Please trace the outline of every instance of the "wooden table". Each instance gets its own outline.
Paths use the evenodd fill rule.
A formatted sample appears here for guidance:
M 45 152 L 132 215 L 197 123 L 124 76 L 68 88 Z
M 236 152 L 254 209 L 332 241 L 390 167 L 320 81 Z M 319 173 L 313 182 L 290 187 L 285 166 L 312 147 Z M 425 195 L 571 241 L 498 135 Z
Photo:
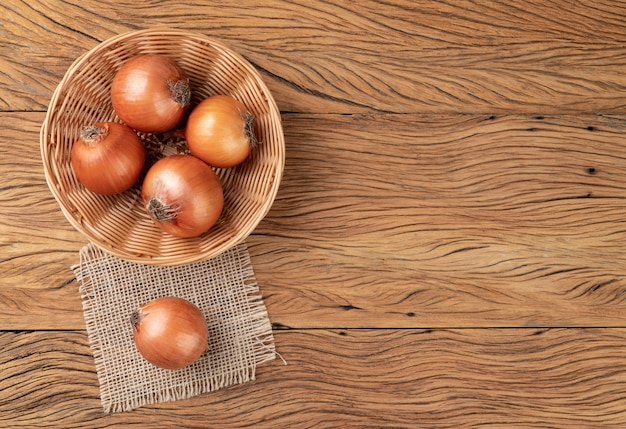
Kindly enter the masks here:
M 241 1 L 154 2 L 56 1 L 4 1 L 0 12 L 0 427 L 117 427 L 254 428 L 422 427 L 624 428 L 626 422 L 626 3 L 617 1 L 425 1 L 266 1 L 257 6 Z M 45 183 L 39 149 L 39 131 L 52 92 L 73 60 L 99 43 L 119 33 L 157 25 L 199 31 L 236 49 L 258 68 L 281 109 L 287 149 L 285 174 L 273 209 L 247 241 L 256 274 L 273 326 L 277 351 L 285 358 L 257 367 L 256 381 L 186 400 L 144 407 L 128 413 L 103 414 L 93 358 L 88 344 L 77 283 L 70 269 L 86 240 L 65 219 Z

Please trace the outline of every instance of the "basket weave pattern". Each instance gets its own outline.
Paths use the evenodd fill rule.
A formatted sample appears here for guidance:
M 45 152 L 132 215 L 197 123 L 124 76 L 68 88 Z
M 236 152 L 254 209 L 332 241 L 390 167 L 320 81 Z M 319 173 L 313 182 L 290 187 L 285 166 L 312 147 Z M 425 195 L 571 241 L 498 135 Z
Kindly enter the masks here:
M 283 172 L 285 146 L 279 110 L 256 69 L 241 56 L 220 43 L 197 33 L 167 29 L 150 29 L 123 34 L 103 42 L 76 60 L 69 69 L 53 94 L 41 132 L 40 141 L 45 175 L 50 189 L 70 223 L 98 246 L 112 254 L 126 260 L 148 264 L 169 265 L 195 262 L 216 256 L 241 242 L 249 235 L 268 212 L 275 198 Z M 192 90 L 192 107 L 206 97 L 219 94 L 230 95 L 243 103 L 255 116 L 255 131 L 260 142 L 245 162 L 231 169 L 216 169 L 224 190 L 224 210 L 216 225 L 201 236 L 194 238 L 174 237 L 158 229 L 146 213 L 142 203 L 140 182 L 124 193 L 112 196 L 98 195 L 87 190 L 78 182 L 70 163 L 70 149 L 84 126 L 103 121 L 121 122 L 114 112 L 110 99 L 110 88 L 114 75 L 127 60 L 137 55 L 149 53 L 167 55 L 179 64 L 189 77 Z M 159 136 L 141 135 L 148 140 L 161 142 L 161 149 L 150 154 L 157 157 L 180 151 Z

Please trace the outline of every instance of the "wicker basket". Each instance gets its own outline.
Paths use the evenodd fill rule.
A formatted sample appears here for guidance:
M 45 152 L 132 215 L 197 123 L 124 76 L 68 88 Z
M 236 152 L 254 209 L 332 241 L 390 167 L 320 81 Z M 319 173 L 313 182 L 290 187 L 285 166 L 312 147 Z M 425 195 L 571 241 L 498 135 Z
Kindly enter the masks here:
M 283 172 L 285 147 L 279 110 L 257 71 L 245 59 L 222 44 L 197 33 L 168 29 L 149 29 L 120 35 L 102 43 L 76 60 L 69 69 L 53 94 L 41 132 L 40 140 L 45 176 L 51 191 L 70 223 L 96 245 L 108 252 L 129 261 L 159 265 L 171 265 L 195 262 L 216 256 L 246 239 L 268 212 L 275 198 Z M 169 235 L 156 227 L 142 206 L 140 182 L 124 193 L 112 196 L 97 195 L 87 190 L 77 181 L 70 163 L 70 150 L 82 127 L 101 121 L 120 121 L 115 114 L 110 99 L 110 87 L 114 75 L 124 62 L 134 56 L 145 53 L 164 54 L 174 59 L 189 76 L 193 91 L 192 106 L 210 95 L 228 94 L 244 103 L 255 116 L 259 144 L 244 163 L 232 169 L 216 169 L 224 190 L 224 209 L 218 222 L 207 232 L 196 238 L 180 238 Z M 157 157 L 184 150 L 177 142 L 163 141 L 163 136 L 142 135 L 145 140 L 153 143 L 148 152 Z

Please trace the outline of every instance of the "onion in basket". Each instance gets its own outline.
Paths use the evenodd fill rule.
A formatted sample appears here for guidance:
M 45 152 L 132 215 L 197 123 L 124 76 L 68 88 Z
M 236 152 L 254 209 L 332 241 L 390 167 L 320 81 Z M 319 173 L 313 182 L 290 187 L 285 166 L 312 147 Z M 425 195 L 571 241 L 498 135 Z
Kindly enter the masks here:
M 207 164 L 191 155 L 171 155 L 157 161 L 148 171 L 143 182 L 142 191 L 142 196 L 146 211 L 160 229 L 178 237 L 193 237 L 198 236 L 210 229 L 217 221 L 223 208 L 224 200 L 221 184 L 219 179 L 213 170 Z
M 223 95 L 217 95 L 205 99 L 197 106 L 190 113 L 185 132 L 187 144 L 192 154 L 214 167 L 226 168 L 233 167 L 243 162 L 257 143 L 254 131 L 254 116 L 244 104 L 229 96 Z
M 72 167 L 77 178 L 86 188 L 93 192 L 108 195 L 118 194 L 130 188 L 140 177 L 146 158 L 146 151 L 141 139 L 132 129 L 125 125 L 112 122 L 103 122 L 83 128 L 79 137 L 72 147 L 70 156 Z
M 191 91 L 188 78 L 182 69 L 169 57 L 162 55 L 145 54 L 136 56 L 122 65 L 113 78 L 111 89 L 111 99 L 115 112 L 122 121 L 138 131 L 155 133 L 168 131 L 180 123 L 189 105 L 191 98 Z

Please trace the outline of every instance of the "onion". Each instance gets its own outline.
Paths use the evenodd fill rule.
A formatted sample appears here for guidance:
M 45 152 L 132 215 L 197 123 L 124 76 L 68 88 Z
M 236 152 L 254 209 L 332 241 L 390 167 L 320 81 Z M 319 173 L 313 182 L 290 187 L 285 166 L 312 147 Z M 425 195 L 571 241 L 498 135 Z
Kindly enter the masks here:
M 221 184 L 215 172 L 206 164 L 200 160 L 190 155 L 171 155 L 157 161 L 148 171 L 144 180 L 142 188 L 142 196 L 145 208 L 149 215 L 160 229 L 178 237 L 193 237 L 198 236 L 210 229 L 217 221 L 223 208 L 224 200 Z
M 167 369 L 178 369 L 189 365 L 195 361 L 208 350 L 208 329 L 206 321 L 201 311 L 193 303 L 181 298 L 169 296 L 158 298 L 140 306 L 131 314 L 131 321 L 134 341 L 139 352 L 146 360 L 156 366 Z
M 191 97 L 191 91 L 188 78 L 181 68 L 170 58 L 160 55 L 147 54 L 135 57 L 124 63 L 113 78 L 111 90 L 111 98 L 114 110 L 120 119 L 133 128 L 139 131 L 156 133 L 168 131 L 180 123 L 189 105 Z
M 132 129 L 125 125 L 112 122 L 103 122 L 83 128 L 79 137 L 73 146 L 70 154 L 72 167 L 79 182 L 92 192 L 109 195 L 120 193 L 128 189 L 138 180 L 144 166 L 146 158 L 146 151 L 141 139 Z
M 254 117 L 244 104 L 229 96 L 217 95 L 205 99 L 192 110 L 189 116 L 185 133 L 188 146 L 192 154 L 214 167 L 227 168 L 235 166 L 244 161 L 257 142 L 254 132 Z

